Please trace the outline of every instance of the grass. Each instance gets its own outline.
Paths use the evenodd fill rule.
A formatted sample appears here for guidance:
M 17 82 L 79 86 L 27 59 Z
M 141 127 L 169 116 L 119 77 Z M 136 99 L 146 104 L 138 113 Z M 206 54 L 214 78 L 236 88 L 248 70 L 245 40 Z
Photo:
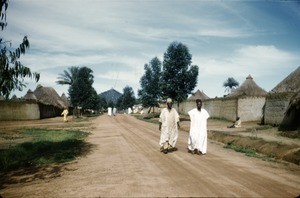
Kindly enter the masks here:
M 227 143 L 224 147 L 224 148 L 236 150 L 234 151 L 238 152 L 245 153 L 246 156 L 255 156 L 256 152 L 256 149 L 252 148 L 247 148 L 240 146 L 234 144 L 234 141 L 229 141 L 231 142 L 227 142 Z
M 19 168 L 26 167 L 35 166 L 44 164 L 59 163 L 65 162 L 73 160 L 78 156 L 84 152 L 85 146 L 84 138 L 88 135 L 88 133 L 80 131 L 53 130 L 37 129 L 25 129 L 23 130 L 19 130 L 15 132 L 18 136 L 25 137 L 30 139 L 30 141 L 19 143 L 9 147 L 8 149 L 4 149 L 0 150 L 0 171 L 5 171 L 14 170 Z

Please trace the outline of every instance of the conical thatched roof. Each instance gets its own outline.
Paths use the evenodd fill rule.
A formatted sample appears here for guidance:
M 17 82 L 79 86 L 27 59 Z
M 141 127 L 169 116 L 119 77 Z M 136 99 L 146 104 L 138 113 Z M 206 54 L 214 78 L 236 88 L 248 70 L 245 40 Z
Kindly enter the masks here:
M 62 100 L 55 90 L 51 87 L 43 87 L 42 85 L 38 85 L 34 92 L 33 92 L 39 102 L 40 102 L 47 105 L 52 105 L 54 106 L 62 109 L 67 107 Z
M 202 91 L 200 91 L 199 89 L 187 99 L 190 101 L 193 101 L 197 99 L 205 100 L 210 98 Z
M 34 91 L 32 91 L 29 89 L 24 97 L 25 100 L 32 100 L 37 101 L 37 99 L 33 92 Z
M 256 84 L 251 76 L 250 74 L 242 84 L 241 86 L 236 89 L 230 94 L 226 97 L 231 97 L 248 96 L 266 96 L 267 94 L 267 92 Z
M 18 100 L 18 97 L 15 95 L 13 95 L 11 99 L 12 100 Z
M 300 90 L 300 65 L 296 70 L 291 73 L 283 80 L 274 88 L 270 91 L 270 93 L 274 93 L 291 92 L 299 92 Z
M 66 95 L 63 93 L 61 96 L 62 101 L 66 104 L 65 105 L 69 107 L 70 105 L 70 103 Z

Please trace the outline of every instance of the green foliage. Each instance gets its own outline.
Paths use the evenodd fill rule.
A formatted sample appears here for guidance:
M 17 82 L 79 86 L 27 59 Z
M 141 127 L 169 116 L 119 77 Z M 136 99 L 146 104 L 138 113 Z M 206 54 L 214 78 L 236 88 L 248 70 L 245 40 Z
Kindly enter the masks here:
M 228 78 L 223 84 L 223 87 L 227 88 L 225 89 L 226 90 L 224 91 L 229 93 L 232 92 L 232 90 L 239 86 L 239 82 L 237 81 L 232 77 Z
M 141 88 L 138 92 L 138 96 L 140 97 L 141 102 L 144 107 L 158 107 L 159 105 L 159 100 L 161 96 L 161 67 L 161 61 L 156 57 L 149 62 L 149 64 L 144 65 L 145 74 L 141 77 L 140 82 Z
M 245 155 L 250 156 L 254 156 L 256 153 L 256 149 L 252 148 L 247 148 L 240 146 L 235 145 L 234 142 L 235 141 L 231 141 L 227 143 L 224 147 L 225 148 L 232 149 L 238 152 L 245 153 Z
M 26 77 L 31 78 L 38 82 L 40 78 L 40 73 L 31 72 L 30 68 L 23 65 L 19 60 L 21 55 L 25 54 L 30 45 L 27 36 L 25 36 L 22 43 L 19 46 L 19 47 L 13 50 L 11 47 L 11 42 L 5 41 L 0 37 L 0 94 L 7 98 L 9 98 L 10 93 L 14 90 L 22 91 L 24 87 L 26 87 L 24 80 Z M 7 25 L 6 20 L 6 13 L 8 5 L 8 0 L 1 0 L 0 9 L 0 23 L 1 30 L 2 32 Z M 7 46 L 8 43 L 10 43 L 10 47 Z
M 135 97 L 134 92 L 132 88 L 132 87 L 127 86 L 123 89 L 123 93 L 122 96 L 118 99 L 117 104 L 117 108 L 120 109 L 128 109 L 129 107 L 132 108 L 134 106 L 136 98 L 135 100 Z
M 198 65 L 191 65 L 192 61 L 192 56 L 189 52 L 188 47 L 183 44 L 179 42 L 173 41 L 169 46 L 167 50 L 164 54 L 163 68 L 162 75 L 162 92 L 165 97 L 170 97 L 178 102 L 178 104 L 183 101 L 188 97 L 188 94 L 191 94 L 197 83 L 198 71 Z
M 23 167 L 35 166 L 37 165 L 53 163 L 60 163 L 69 161 L 75 159 L 78 155 L 82 154 L 86 146 L 83 140 L 88 134 L 88 133 L 80 131 L 67 131 L 53 130 L 33 129 L 19 130 L 20 135 L 30 137 L 34 139 L 29 142 L 25 142 L 5 150 L 0 150 L 0 170 L 3 171 L 11 170 Z
M 56 81 L 57 84 L 64 85 L 72 85 L 75 79 L 77 78 L 78 74 L 80 68 L 75 66 L 71 66 L 73 67 L 69 67 L 68 70 L 64 70 L 63 74 L 59 74 L 58 81 Z

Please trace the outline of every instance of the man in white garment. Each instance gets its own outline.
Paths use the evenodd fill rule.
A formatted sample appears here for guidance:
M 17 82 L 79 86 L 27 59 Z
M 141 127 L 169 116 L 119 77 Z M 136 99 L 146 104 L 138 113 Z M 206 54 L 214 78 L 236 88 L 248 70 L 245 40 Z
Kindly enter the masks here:
M 167 98 L 167 108 L 162 109 L 159 120 L 159 130 L 161 131 L 160 142 L 159 141 L 160 147 L 161 145 L 160 151 L 166 154 L 166 153 L 177 150 L 177 148 L 175 147 L 178 137 L 179 120 L 179 115 L 176 110 L 177 109 L 172 108 L 173 103 L 171 98 Z
M 197 98 L 196 103 L 196 108 L 192 109 L 188 113 L 190 117 L 190 129 L 188 143 L 188 147 L 189 153 L 196 154 L 200 155 L 203 154 L 205 155 L 207 151 L 207 120 L 209 116 L 208 112 L 204 109 L 202 107 L 202 100 Z

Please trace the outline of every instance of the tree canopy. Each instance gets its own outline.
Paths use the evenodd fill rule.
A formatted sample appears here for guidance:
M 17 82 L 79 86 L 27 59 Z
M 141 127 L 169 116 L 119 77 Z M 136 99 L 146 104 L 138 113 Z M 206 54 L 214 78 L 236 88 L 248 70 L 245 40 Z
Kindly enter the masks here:
M 159 105 L 159 100 L 161 96 L 161 66 L 162 64 L 160 60 L 156 57 L 149 62 L 149 64 L 145 64 L 144 68 L 145 72 L 143 76 L 141 77 L 140 81 L 141 89 L 138 90 L 138 95 L 140 98 L 141 102 L 144 107 L 156 107 Z M 150 111 L 151 108 L 148 110 Z
M 5 98 L 9 98 L 10 93 L 15 90 L 22 91 L 26 84 L 24 80 L 27 77 L 31 78 L 38 82 L 40 78 L 40 74 L 35 72 L 31 72 L 30 68 L 24 65 L 19 61 L 20 57 L 26 53 L 26 51 L 30 46 L 27 36 L 24 36 L 23 40 L 19 47 L 15 49 L 11 48 L 11 42 L 4 39 L 0 37 L 0 94 L 4 96 Z M 0 23 L 1 31 L 3 31 L 7 25 L 6 18 L 6 13 L 8 6 L 8 0 L 0 0 Z
M 223 87 L 227 88 L 225 90 L 225 92 L 231 93 L 235 88 L 239 86 L 239 82 L 234 79 L 233 77 L 229 77 L 223 84 Z
M 198 65 L 192 65 L 192 56 L 189 52 L 188 47 L 180 42 L 174 41 L 169 46 L 164 54 L 163 66 L 162 77 L 162 86 L 161 86 L 164 97 L 170 97 L 175 100 L 179 103 L 185 100 L 195 87 L 197 85 L 198 69 Z
M 117 102 L 117 105 L 118 109 L 128 109 L 129 107 L 131 108 L 133 107 L 135 103 L 135 98 L 136 100 L 132 87 L 127 86 L 123 89 L 123 93 L 121 97 L 120 96 Z

